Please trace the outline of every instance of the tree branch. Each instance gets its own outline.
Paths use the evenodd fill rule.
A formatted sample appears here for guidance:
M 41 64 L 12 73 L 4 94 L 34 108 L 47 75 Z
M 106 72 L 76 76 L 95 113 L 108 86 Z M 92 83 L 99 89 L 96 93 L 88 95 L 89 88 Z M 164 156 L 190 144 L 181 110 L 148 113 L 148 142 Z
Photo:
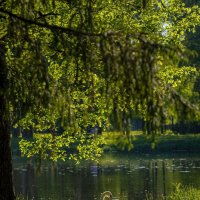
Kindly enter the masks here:
M 68 34 L 76 35 L 80 35 L 91 36 L 98 37 L 102 36 L 106 34 L 107 35 L 114 35 L 118 33 L 112 33 L 110 32 L 102 34 L 103 33 L 97 33 L 85 32 L 69 28 L 65 27 L 61 27 L 61 26 L 54 25 L 38 22 L 34 20 L 25 18 L 21 16 L 15 14 L 9 11 L 5 10 L 1 8 L 0 7 L 0 12 L 5 14 L 9 16 L 19 20 L 25 23 L 30 25 L 34 25 L 45 28 L 56 31 L 55 30 L 64 32 Z

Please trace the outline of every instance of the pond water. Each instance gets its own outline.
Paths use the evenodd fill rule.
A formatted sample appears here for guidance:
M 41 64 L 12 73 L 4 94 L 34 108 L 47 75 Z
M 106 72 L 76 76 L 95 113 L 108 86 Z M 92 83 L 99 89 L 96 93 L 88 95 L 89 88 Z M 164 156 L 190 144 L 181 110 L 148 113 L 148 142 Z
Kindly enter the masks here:
M 147 193 L 151 193 L 154 197 L 154 199 L 159 199 L 160 196 L 168 194 L 173 191 L 174 185 L 176 183 L 180 183 L 185 186 L 191 185 L 196 188 L 200 188 L 200 156 L 188 155 L 190 156 L 172 156 L 168 157 L 164 156 L 151 157 L 147 155 L 143 156 L 137 156 L 124 154 L 116 155 L 109 154 L 104 156 L 101 160 L 99 164 L 84 162 L 79 167 L 70 162 L 54 164 L 46 163 L 42 163 L 40 167 L 36 164 L 30 161 L 27 161 L 14 157 L 14 181 L 16 193 L 23 195 L 26 199 L 47 200 L 96 200 L 100 199 L 100 194 L 105 191 L 108 190 L 113 193 L 114 199 L 127 200 L 144 200 Z

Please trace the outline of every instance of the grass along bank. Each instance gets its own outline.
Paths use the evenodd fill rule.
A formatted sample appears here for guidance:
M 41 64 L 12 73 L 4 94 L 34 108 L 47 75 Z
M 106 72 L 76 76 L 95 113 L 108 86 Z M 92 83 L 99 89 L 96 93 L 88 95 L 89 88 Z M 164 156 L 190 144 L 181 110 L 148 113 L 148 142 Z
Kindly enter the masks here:
M 159 200 L 200 200 L 200 189 L 197 189 L 191 186 L 183 186 L 180 184 L 176 184 L 175 187 L 174 192 L 173 192 L 169 195 L 165 197 L 164 196 Z M 150 194 L 151 195 L 147 195 L 146 200 L 154 200 L 153 196 Z
M 167 152 L 176 153 L 180 153 L 189 152 L 193 153 L 200 152 L 200 134 L 187 134 L 183 135 L 175 134 L 169 134 L 157 136 L 157 137 L 154 142 L 153 142 L 151 137 L 146 135 L 142 134 L 142 132 L 136 131 L 138 132 L 132 131 L 129 137 L 125 136 L 118 132 L 104 132 L 103 135 L 106 141 L 106 143 L 105 148 L 104 146 L 105 151 L 123 151 L 121 150 L 130 151 L 136 153 L 169 153 Z

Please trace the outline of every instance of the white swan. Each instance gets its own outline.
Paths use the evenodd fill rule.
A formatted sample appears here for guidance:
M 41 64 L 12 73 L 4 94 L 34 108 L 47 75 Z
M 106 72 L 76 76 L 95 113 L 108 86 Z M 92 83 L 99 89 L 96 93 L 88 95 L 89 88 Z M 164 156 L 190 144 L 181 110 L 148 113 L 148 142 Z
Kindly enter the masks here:
M 100 200 L 112 200 L 112 193 L 110 191 L 106 191 L 102 193 L 101 196 Z

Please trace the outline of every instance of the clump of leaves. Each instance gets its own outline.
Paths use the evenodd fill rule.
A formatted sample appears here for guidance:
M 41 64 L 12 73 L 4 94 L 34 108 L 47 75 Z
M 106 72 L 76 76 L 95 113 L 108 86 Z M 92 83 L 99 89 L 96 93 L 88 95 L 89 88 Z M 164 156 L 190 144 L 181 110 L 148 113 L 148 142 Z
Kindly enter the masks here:
M 56 161 L 60 160 L 64 161 L 67 159 L 71 159 L 78 163 L 83 159 L 86 160 L 91 160 L 98 161 L 98 159 L 101 155 L 103 153 L 102 146 L 105 142 L 103 138 L 101 136 L 97 137 L 93 135 L 87 135 L 87 134 L 79 136 L 72 136 L 64 134 L 63 134 L 59 136 L 54 136 L 51 134 L 47 134 L 37 133 L 39 134 L 34 134 L 33 139 L 29 140 L 25 139 L 22 138 L 19 144 L 22 155 L 23 156 L 25 156 L 29 158 L 35 158 L 41 160 L 41 159 L 46 160 L 46 159 L 54 161 Z

